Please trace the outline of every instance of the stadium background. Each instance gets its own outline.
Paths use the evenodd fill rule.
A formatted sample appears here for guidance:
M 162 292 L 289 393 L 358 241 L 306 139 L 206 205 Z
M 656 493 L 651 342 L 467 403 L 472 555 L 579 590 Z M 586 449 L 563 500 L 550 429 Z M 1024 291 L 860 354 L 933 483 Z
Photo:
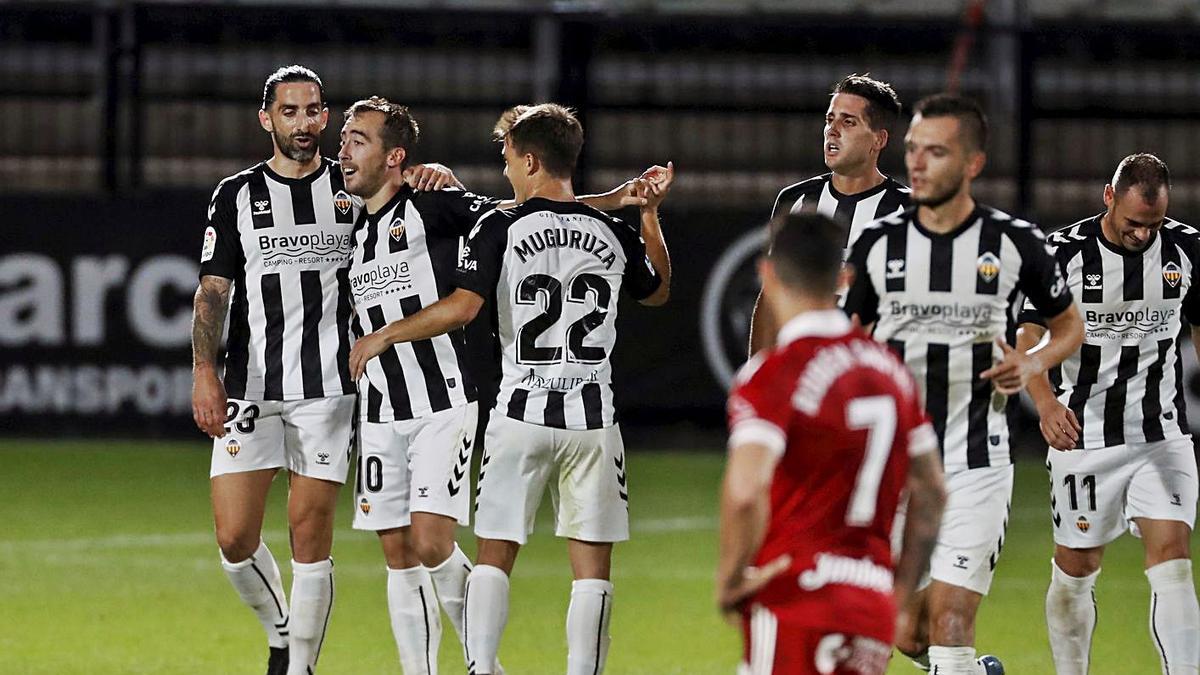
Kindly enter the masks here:
M 553 100 L 577 107 L 588 134 L 576 188 L 596 192 L 669 158 L 680 172 L 663 217 L 676 273 L 672 303 L 660 311 L 624 306 L 616 388 L 633 458 L 635 540 L 617 553 L 618 600 L 610 673 L 730 672 L 738 639 L 709 609 L 724 380 L 740 354 L 755 288 L 750 266 L 756 233 L 780 187 L 824 171 L 818 147 L 828 88 L 848 72 L 868 73 L 892 83 L 907 106 L 924 95 L 955 86 L 985 102 L 995 132 L 978 197 L 1052 229 L 1101 210 L 1100 189 L 1121 157 L 1138 150 L 1157 153 L 1173 169 L 1172 217 L 1200 223 L 1200 39 L 1200 5 L 1192 0 L 595 0 L 441 0 L 0 2 L 0 405 L 0 672 L 255 672 L 260 645 L 254 624 L 218 573 L 206 502 L 207 445 L 190 423 L 189 321 L 205 206 L 216 181 L 268 155 L 269 142 L 254 117 L 264 77 L 280 64 L 304 63 L 324 77 L 332 116 L 321 147 L 332 156 L 342 110 L 355 99 L 377 93 L 411 106 L 423 127 L 418 160 L 446 162 L 473 191 L 510 195 L 489 131 L 501 109 L 518 102 Z M 1025 434 L 1009 543 L 996 586 L 981 615 L 980 649 L 997 651 L 1016 673 L 1050 672 L 1040 604 L 1048 572 L 1049 520 L 1035 428 Z M 342 524 L 338 530 L 339 598 L 321 672 L 397 672 L 382 597 L 382 562 L 373 541 Z M 566 568 L 560 547 L 542 531 L 517 568 L 513 622 L 502 653 L 512 672 L 553 672 L 561 667 Z M 1101 617 L 1093 673 L 1154 673 L 1137 543 L 1115 546 L 1100 581 Z M 899 129 L 881 161 L 885 172 L 904 178 Z M 275 506 L 267 540 L 284 551 L 283 511 Z M 1200 410 L 1196 361 L 1186 349 L 1192 410 Z M 444 668 L 457 671 L 450 638 L 443 644 Z

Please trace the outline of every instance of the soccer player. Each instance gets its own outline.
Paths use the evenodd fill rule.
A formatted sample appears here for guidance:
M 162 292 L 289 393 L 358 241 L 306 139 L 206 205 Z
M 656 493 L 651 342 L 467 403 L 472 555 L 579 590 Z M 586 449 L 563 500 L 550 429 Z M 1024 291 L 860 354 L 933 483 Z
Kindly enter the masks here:
M 874 338 L 890 345 L 915 375 L 943 452 L 948 498 L 937 543 L 931 561 L 931 584 L 913 602 L 928 611 L 930 621 L 903 626 L 896 640 L 904 653 L 920 657 L 928 643 L 928 663 L 941 675 L 985 672 L 976 660 L 974 626 L 979 603 L 988 592 L 1003 541 L 1013 481 L 1006 410 L 1029 381 L 1073 353 L 1082 341 L 1082 323 L 1068 287 L 1036 226 L 975 202 L 970 187 L 985 165 L 987 120 L 976 102 L 958 96 L 936 95 L 919 102 L 905 139 L 905 156 L 915 207 L 869 225 L 852 245 L 848 261 L 856 275 L 845 300 L 845 311 L 858 316 L 864 325 L 874 324 Z M 1013 348 L 1020 294 L 1025 295 L 1045 318 L 1050 335 L 1045 348 L 1033 355 Z
M 318 140 L 328 118 L 321 79 L 308 68 L 289 65 L 267 78 L 258 121 L 273 139 L 273 157 L 219 183 L 210 204 L 201 257 L 200 282 L 194 300 L 193 344 L 194 360 L 193 414 L 198 427 L 214 439 L 211 469 L 211 490 L 216 532 L 224 570 L 240 597 L 255 613 L 265 629 L 270 647 L 268 673 L 308 673 L 314 671 L 333 602 L 332 527 L 337 490 L 345 479 L 350 451 L 355 388 L 347 362 L 351 313 L 348 273 L 351 232 L 360 204 L 348 194 L 336 162 L 318 156 Z M 261 538 L 266 498 L 278 468 L 290 469 L 288 513 L 292 547 L 293 580 L 290 613 L 275 559 Z M 217 375 L 217 357 L 231 293 L 230 326 L 223 378 Z M 422 172 L 417 178 L 437 187 L 445 180 Z
M 606 658 L 613 591 L 610 579 L 612 543 L 628 539 L 627 468 L 613 401 L 610 358 L 616 339 L 617 298 L 620 290 L 649 306 L 667 302 L 671 267 L 656 213 L 674 175 L 672 166 L 649 183 L 638 229 L 577 201 L 570 182 L 583 140 L 582 126 L 568 109 L 547 103 L 501 120 L 496 135 L 503 143 L 505 173 L 513 187 L 518 206 L 489 213 L 475 227 L 458 266 L 458 289 L 441 301 L 389 327 L 389 340 L 418 341 L 472 321 L 485 301 L 495 305 L 503 372 L 494 415 L 488 425 L 476 507 L 477 563 L 468 577 L 464 616 L 469 670 L 480 675 L 492 673 L 508 610 L 508 582 L 518 551 L 532 529 L 536 509 L 548 481 L 557 499 L 557 534 L 566 538 L 575 579 L 567 616 L 568 674 L 602 672 Z
M 1091 640 L 1097 617 L 1093 591 L 1106 545 L 1120 536 L 1127 525 L 1143 541 L 1151 598 L 1151 635 L 1165 674 L 1197 673 L 1200 663 L 1200 620 L 1189 552 L 1190 531 L 1194 524 L 1198 489 L 1196 458 L 1186 418 L 1180 357 L 1182 327 L 1188 323 L 1195 348 L 1200 347 L 1200 232 L 1166 216 L 1170 186 L 1167 166 L 1154 155 L 1134 154 L 1122 160 L 1102 193 L 1106 211 L 1051 234 L 1049 240 L 1086 324 L 1083 348 L 1050 373 L 1031 380 L 1028 388 L 1039 413 L 1041 430 L 1048 444 L 1047 464 L 1051 477 L 1055 549 L 1045 607 L 1052 651 L 1058 675 L 1082 675 L 1088 673 Z M 1031 309 L 1022 315 L 1023 328 L 1017 349 L 1033 348 L 1044 333 L 1038 311 Z
M 915 380 L 896 356 L 852 325 L 836 304 L 846 227 L 820 214 L 783 215 L 759 269 L 765 301 L 784 322 L 773 350 L 760 352 L 742 370 L 729 401 L 730 430 L 728 462 L 722 492 L 717 594 L 720 610 L 740 619 L 745 638 L 743 670 L 753 673 L 810 673 L 883 674 L 890 656 L 897 613 L 921 577 L 935 542 L 945 495 L 935 435 L 923 410 Z M 899 495 L 905 487 L 910 495 L 902 553 L 894 568 L 890 540 Z
M 878 169 L 879 158 L 902 111 L 901 102 L 890 84 L 865 76 L 852 74 L 835 84 L 832 90 L 823 135 L 823 156 L 829 172 L 783 188 L 777 197 L 771 213 L 771 222 L 776 223 L 781 214 L 812 211 L 841 220 L 849 226 L 847 241 L 841 242 L 839 249 L 855 240 L 865 225 L 874 220 L 901 210 L 909 205 L 909 189 Z M 750 328 L 750 354 L 772 345 L 779 326 L 759 300 L 755 306 Z

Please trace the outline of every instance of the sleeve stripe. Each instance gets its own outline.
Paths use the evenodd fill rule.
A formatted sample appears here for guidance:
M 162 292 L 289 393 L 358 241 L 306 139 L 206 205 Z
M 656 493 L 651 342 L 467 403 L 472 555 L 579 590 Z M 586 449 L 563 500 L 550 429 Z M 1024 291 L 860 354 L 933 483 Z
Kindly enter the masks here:
M 753 443 L 763 445 L 776 457 L 782 456 L 786 448 L 787 440 L 785 432 L 776 425 L 760 418 L 749 418 L 740 421 L 732 428 L 728 442 L 728 449 L 732 450 L 741 445 Z

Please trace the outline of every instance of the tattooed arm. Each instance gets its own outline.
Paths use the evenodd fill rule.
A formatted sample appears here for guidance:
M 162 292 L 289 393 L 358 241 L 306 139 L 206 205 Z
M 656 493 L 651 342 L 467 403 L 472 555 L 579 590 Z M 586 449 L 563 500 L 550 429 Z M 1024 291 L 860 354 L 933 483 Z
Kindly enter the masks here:
M 193 418 L 200 430 L 215 438 L 223 437 L 226 418 L 226 393 L 216 370 L 216 364 L 229 298 L 231 283 L 230 279 L 206 274 L 201 280 L 195 295 L 192 333 L 194 382 L 192 396 Z

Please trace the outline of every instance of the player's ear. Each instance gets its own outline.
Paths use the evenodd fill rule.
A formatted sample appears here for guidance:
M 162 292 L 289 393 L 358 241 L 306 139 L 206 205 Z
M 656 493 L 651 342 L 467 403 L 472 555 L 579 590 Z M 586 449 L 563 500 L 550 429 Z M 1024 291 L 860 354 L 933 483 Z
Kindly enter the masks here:
M 886 147 L 889 139 L 889 133 L 887 129 L 880 129 L 874 132 L 875 140 L 875 149 L 880 152 Z
M 329 111 L 327 107 L 323 107 L 320 116 L 320 127 L 322 131 L 326 128 L 328 122 L 329 116 Z
M 541 163 L 539 158 L 535 155 L 531 153 L 527 153 L 523 156 L 525 161 L 526 175 L 531 176 L 537 173 L 541 168 Z
M 267 111 L 260 109 L 258 112 L 258 117 L 261 127 L 268 132 L 273 132 L 273 123 Z
M 838 275 L 838 288 L 843 289 L 849 288 L 853 283 L 855 276 L 855 271 L 853 266 L 847 263 L 843 263 Z
M 405 148 L 397 147 L 389 150 L 386 159 L 386 164 L 388 168 L 393 168 L 403 166 L 406 156 Z
M 967 171 L 968 175 L 972 180 L 979 176 L 983 169 L 986 163 L 986 153 L 982 151 L 972 151 L 968 159 Z
M 1106 208 L 1107 209 L 1111 209 L 1115 199 L 1115 187 L 1111 184 L 1106 184 L 1103 193 L 1103 202 Z

